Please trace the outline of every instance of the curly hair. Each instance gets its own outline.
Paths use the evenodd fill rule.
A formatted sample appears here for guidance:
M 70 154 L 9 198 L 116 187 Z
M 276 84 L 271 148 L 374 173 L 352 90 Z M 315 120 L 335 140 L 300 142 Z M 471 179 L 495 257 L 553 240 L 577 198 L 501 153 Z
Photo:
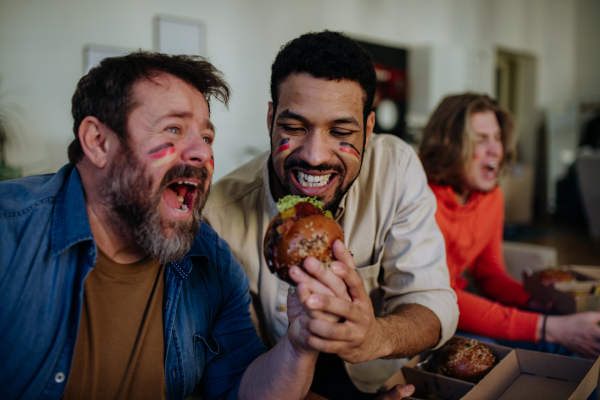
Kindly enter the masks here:
M 79 126 L 86 116 L 94 116 L 109 128 L 116 133 L 120 141 L 127 143 L 127 119 L 135 104 L 132 92 L 134 85 L 142 79 L 152 79 L 163 74 L 171 74 L 194 87 L 203 94 L 209 103 L 213 97 L 227 106 L 230 95 L 230 88 L 223 78 L 222 73 L 201 56 L 172 55 L 142 51 L 137 51 L 124 56 L 107 58 L 103 60 L 78 82 L 77 87 L 72 99 L 73 130 L 75 137 L 68 149 L 68 156 L 71 164 L 77 164 L 84 155 L 78 135 Z
M 363 99 L 363 116 L 365 121 L 371 110 L 376 88 L 376 76 L 371 55 L 355 41 L 344 34 L 339 32 L 324 30 L 325 31 L 306 33 L 282 46 L 272 65 L 271 83 L 270 85 L 272 102 L 275 110 L 277 109 L 279 90 L 279 86 L 291 73 L 307 73 L 316 78 L 341 81 L 345 80 L 358 83 L 364 92 Z
M 456 191 L 461 192 L 466 166 L 472 158 L 475 145 L 475 134 L 471 126 L 470 119 L 471 115 L 478 112 L 491 111 L 495 114 L 501 129 L 501 140 L 504 154 L 499 169 L 514 160 L 516 153 L 516 137 L 513 119 L 508 111 L 499 106 L 497 102 L 486 95 L 471 93 L 465 93 L 460 95 L 455 95 L 444 98 L 432 115 L 423 132 L 419 152 L 429 182 L 452 186 Z

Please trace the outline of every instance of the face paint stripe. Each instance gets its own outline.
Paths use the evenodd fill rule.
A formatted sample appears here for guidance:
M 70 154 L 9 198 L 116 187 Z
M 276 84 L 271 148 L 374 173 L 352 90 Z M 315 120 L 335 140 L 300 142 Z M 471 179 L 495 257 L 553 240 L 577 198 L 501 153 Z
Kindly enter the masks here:
M 214 171 L 214 159 L 212 159 L 207 163 L 206 168 L 208 171 L 210 175 L 212 175 Z
M 348 143 L 342 142 L 344 143 L 340 143 L 340 148 L 339 150 L 341 151 L 352 155 L 359 159 L 360 159 L 360 156 L 358 152 L 354 147 L 354 146 Z
M 285 144 L 281 146 L 275 151 L 275 155 L 276 155 L 284 151 L 289 150 L 290 145 L 289 144 Z
M 171 145 L 171 147 L 160 149 L 152 155 L 151 154 L 151 159 L 156 160 L 170 155 L 174 153 L 176 148 Z
M 168 154 L 159 159 L 152 163 L 152 167 L 158 167 L 170 162 L 171 161 L 176 157 L 176 154 L 174 154 L 174 148 L 164 149 L 166 150 L 173 149 L 170 154 Z
M 280 151 L 279 150 L 274 154 L 273 159 L 274 162 L 286 157 L 291 153 L 291 150 L 289 150 L 289 145 L 286 146 L 288 146 L 287 148 Z

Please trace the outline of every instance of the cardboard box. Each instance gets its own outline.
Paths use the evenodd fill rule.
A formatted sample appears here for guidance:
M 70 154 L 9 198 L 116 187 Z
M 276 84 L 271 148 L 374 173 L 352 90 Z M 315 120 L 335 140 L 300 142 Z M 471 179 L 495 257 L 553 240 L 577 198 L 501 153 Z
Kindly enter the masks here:
M 478 384 L 465 396 L 462 400 L 528 400 L 533 399 L 556 400 L 586 400 L 597 384 L 600 362 L 600 358 L 594 361 L 545 353 L 516 349 L 507 356 Z
M 523 284 L 525 291 L 541 301 L 553 301 L 555 311 L 560 314 L 570 314 L 587 311 L 600 311 L 600 294 L 589 294 L 596 286 L 600 286 L 600 268 L 591 266 L 571 266 L 567 269 L 576 276 L 577 282 L 558 283 L 553 286 L 546 286 L 541 282 L 530 272 L 523 272 Z M 586 294 L 572 294 L 577 292 Z
M 438 398 L 445 400 L 457 400 L 465 397 L 470 390 L 476 386 L 475 384 L 418 368 L 417 364 L 423 360 L 423 355 L 418 355 L 414 357 L 383 385 L 380 391 L 385 391 L 398 384 L 405 384 L 409 383 L 415 385 L 415 392 L 411 398 L 416 399 L 431 399 L 430 395 L 438 396 Z M 494 368 L 499 365 L 499 362 L 514 351 L 514 349 L 503 346 L 487 343 L 485 343 L 496 357 L 498 362 Z M 455 337 L 470 340 L 456 335 Z
M 379 391 L 385 391 L 397 384 L 413 384 L 416 389 L 411 399 L 415 400 L 439 398 L 445 400 L 461 399 L 466 400 L 529 400 L 534 399 L 555 400 L 586 400 L 596 387 L 600 370 L 600 357 L 596 362 L 577 358 L 504 347 L 486 343 L 501 360 L 477 385 L 418 369 L 417 365 L 421 360 L 421 356 L 416 356 L 382 386 Z

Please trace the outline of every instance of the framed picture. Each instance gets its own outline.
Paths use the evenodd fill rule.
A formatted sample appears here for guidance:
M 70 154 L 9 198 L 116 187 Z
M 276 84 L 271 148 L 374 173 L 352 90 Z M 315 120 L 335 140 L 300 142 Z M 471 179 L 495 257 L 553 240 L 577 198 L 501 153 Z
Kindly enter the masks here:
M 407 107 L 407 85 L 408 81 L 407 72 L 407 49 L 357 40 L 357 42 L 367 50 L 373 58 L 375 70 L 377 75 L 377 85 L 373 108 L 376 113 L 375 127 L 374 132 L 379 133 L 390 133 L 410 142 L 412 138 L 407 134 L 405 118 Z
M 119 56 L 138 50 L 136 49 L 112 46 L 98 45 L 92 44 L 84 47 L 83 54 L 83 69 L 84 75 L 88 73 L 90 69 L 94 67 L 99 64 L 101 60 L 105 58 Z
M 159 15 L 153 20 L 154 43 L 154 50 L 158 52 L 175 55 L 176 54 L 197 55 L 206 57 L 207 53 L 206 44 L 206 26 L 203 21 L 187 18 L 164 15 Z

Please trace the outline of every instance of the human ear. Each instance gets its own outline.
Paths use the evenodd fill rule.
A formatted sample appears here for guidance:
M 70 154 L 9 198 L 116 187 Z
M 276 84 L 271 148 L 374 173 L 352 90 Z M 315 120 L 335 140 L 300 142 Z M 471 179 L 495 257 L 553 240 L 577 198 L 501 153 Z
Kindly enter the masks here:
M 272 131 L 272 127 L 274 112 L 274 107 L 272 102 L 268 102 L 267 124 L 268 128 L 269 136 L 271 136 Z
M 92 164 L 99 168 L 104 168 L 107 162 L 109 146 L 109 140 L 108 135 L 109 129 L 95 117 L 91 116 L 88 116 L 84 118 L 79 126 L 78 135 L 84 154 Z
M 366 136 L 365 143 L 365 149 L 367 147 L 373 132 L 375 121 L 375 112 L 371 111 L 367 118 L 366 123 L 365 132 Z

